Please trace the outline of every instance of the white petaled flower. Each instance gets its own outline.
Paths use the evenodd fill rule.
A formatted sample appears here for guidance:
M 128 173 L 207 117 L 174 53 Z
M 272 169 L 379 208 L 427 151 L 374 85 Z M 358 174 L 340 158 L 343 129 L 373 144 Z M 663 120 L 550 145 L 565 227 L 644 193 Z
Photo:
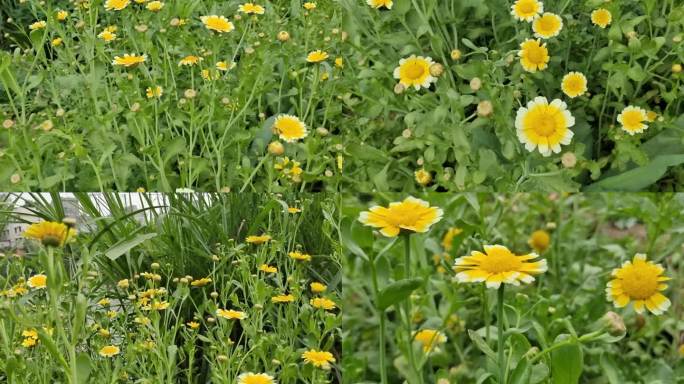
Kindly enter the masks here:
M 561 145 L 569 145 L 574 134 L 569 128 L 575 125 L 575 119 L 567 109 L 567 104 L 559 99 L 553 100 L 550 104 L 545 97 L 537 97 L 529 102 L 526 107 L 521 107 L 517 112 L 515 123 L 518 138 L 520 142 L 524 144 L 526 149 L 531 152 L 537 149 L 544 156 L 548 156 L 552 153 L 559 153 L 561 150 Z

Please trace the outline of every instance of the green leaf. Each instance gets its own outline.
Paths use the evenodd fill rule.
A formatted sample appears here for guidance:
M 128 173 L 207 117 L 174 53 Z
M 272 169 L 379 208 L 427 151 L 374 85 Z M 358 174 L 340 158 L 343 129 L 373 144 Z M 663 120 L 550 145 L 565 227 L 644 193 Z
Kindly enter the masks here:
M 83 384 L 87 383 L 92 369 L 91 364 L 90 357 L 86 353 L 82 353 L 77 356 L 75 364 L 76 364 L 77 379 L 79 384 Z
M 527 358 L 522 358 L 518 363 L 516 367 L 513 371 L 509 380 L 509 384 L 527 384 L 530 382 L 531 372 L 529 363 Z
M 105 254 L 110 260 L 115 260 L 119 257 L 145 241 L 157 236 L 157 233 L 148 233 L 144 234 L 139 234 L 132 238 L 122 240 L 108 249 Z
M 630 170 L 617 175 L 604 178 L 586 187 L 584 190 L 588 192 L 604 191 L 608 190 L 617 191 L 625 191 L 634 192 L 639 191 L 658 181 L 667 171 L 668 167 L 680 165 L 684 162 L 684 154 L 680 155 L 670 155 L 658 156 L 646 165 L 634 168 Z
M 554 384 L 574 384 L 578 383 L 583 367 L 583 353 L 580 345 L 576 340 L 572 343 L 561 347 L 551 352 L 551 371 Z M 565 334 L 561 334 L 556 338 L 555 343 L 563 342 L 571 336 Z
M 422 286 L 423 280 L 419 278 L 414 278 L 410 279 L 405 279 L 394 282 L 382 289 L 379 294 L 378 303 L 376 303 L 378 309 L 382 311 L 395 304 L 404 300 L 409 297 L 412 292 Z
M 623 382 L 620 377 L 619 371 L 615 364 L 615 363 L 611 357 L 604 353 L 600 356 L 600 365 L 604 373 L 610 384 L 619 384 Z
M 486 342 L 482 336 L 473 330 L 469 329 L 468 334 L 470 338 L 475 344 L 483 353 L 494 361 L 497 361 L 497 355 Z

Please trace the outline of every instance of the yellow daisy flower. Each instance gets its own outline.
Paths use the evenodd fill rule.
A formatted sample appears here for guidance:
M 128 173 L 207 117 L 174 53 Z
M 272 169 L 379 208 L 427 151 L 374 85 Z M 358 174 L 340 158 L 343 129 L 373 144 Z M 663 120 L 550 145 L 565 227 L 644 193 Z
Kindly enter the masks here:
M 374 206 L 367 211 L 361 212 L 358 220 L 365 225 L 376 228 L 380 228 L 380 232 L 387 237 L 395 237 L 403 230 L 414 232 L 427 232 L 431 226 L 441 220 L 444 211 L 437 207 L 430 207 L 428 202 L 410 196 L 401 202 L 391 202 L 388 207 Z
M 612 16 L 611 12 L 604 8 L 600 8 L 595 10 L 591 13 L 591 17 L 592 23 L 600 27 L 605 29 L 612 21 Z
M 528 103 L 526 107 L 521 107 L 518 111 L 516 116 L 515 125 L 519 141 L 524 144 L 526 149 L 531 152 L 538 148 L 539 152 L 544 156 L 550 156 L 552 152 L 557 153 L 561 152 L 561 145 L 569 145 L 574 134 L 569 128 L 575 124 L 575 119 L 567 109 L 567 105 L 562 101 L 555 98 L 550 104 L 545 97 L 538 97 Z
M 43 274 L 39 274 L 33 276 L 28 279 L 27 284 L 30 287 L 36 289 L 41 289 L 46 287 L 47 281 L 47 276 Z
M 204 277 L 196 280 L 194 280 L 191 282 L 191 286 L 196 287 L 202 287 L 207 285 L 211 283 L 212 281 L 212 279 L 208 277 Z
M 192 55 L 188 55 L 179 61 L 178 66 L 190 66 L 195 65 L 202 61 L 204 59 L 203 58 L 196 56 Z
M 587 79 L 582 73 L 578 72 L 570 72 L 564 76 L 562 80 L 561 85 L 562 90 L 568 97 L 573 98 L 580 96 L 587 92 Z
M 453 227 L 448 229 L 448 230 L 445 234 L 442 240 L 442 244 L 443 248 L 447 251 L 451 251 L 454 237 L 460 235 L 463 231 L 461 228 Z
M 305 123 L 295 116 L 286 114 L 282 114 L 276 118 L 273 124 L 273 132 L 279 135 L 280 139 L 290 143 L 296 142 L 296 141 L 307 137 L 308 133 Z
M 258 373 L 246 372 L 248 373 L 243 373 L 239 375 L 237 379 L 238 379 L 237 384 L 277 384 L 273 376 L 263 373 Z
M 541 43 L 541 40 L 528 39 L 520 45 L 520 50 L 518 54 L 521 64 L 526 71 L 531 72 L 535 72 L 538 70 L 544 70 L 548 65 L 550 58 L 546 45 Z
M 259 271 L 267 273 L 277 273 L 277 267 L 271 266 L 267 264 L 263 264 L 258 267 L 258 269 Z
M 330 299 L 317 297 L 310 300 L 310 305 L 315 308 L 319 309 L 330 310 L 334 310 L 336 307 L 336 303 Z
M 257 5 L 253 3 L 247 3 L 240 5 L 238 8 L 239 11 L 246 14 L 256 14 L 260 15 L 264 14 L 265 10 L 264 6 Z
M 234 320 L 240 320 L 248 318 L 246 313 L 241 311 L 221 309 L 220 308 L 216 310 L 216 315 L 225 319 Z
M 332 354 L 332 353 L 325 351 L 320 351 L 313 349 L 305 351 L 302 355 L 303 360 L 304 358 L 305 363 L 314 365 L 315 367 L 319 367 L 325 369 L 330 369 L 330 363 L 334 363 L 336 360 Z
M 303 5 L 304 8 L 308 10 L 312 10 L 316 8 L 316 3 L 312 2 L 305 2 Z
M 543 12 L 543 2 L 536 0 L 517 0 L 511 7 L 511 13 L 517 20 L 531 22 L 533 21 L 535 17 Z
M 543 230 L 538 230 L 533 232 L 528 240 L 528 245 L 533 248 L 536 252 L 543 253 L 549 247 L 550 241 L 550 237 L 549 233 Z
M 420 169 L 414 172 L 414 176 L 416 181 L 419 185 L 424 186 L 428 185 L 432 180 L 432 174 L 428 171 L 427 171 L 423 168 Z
M 617 120 L 621 125 L 622 129 L 632 135 L 645 131 L 649 127 L 643 122 L 648 121 L 648 117 L 647 112 L 643 109 L 639 107 L 633 106 L 628 106 L 618 115 Z
M 130 0 L 106 0 L 104 4 L 106 10 L 111 11 L 109 10 L 114 10 L 118 11 L 122 10 L 127 7 L 130 3 Z
M 290 294 L 286 294 L 288 295 L 277 295 L 272 297 L 271 300 L 272 303 L 289 303 L 294 301 L 295 297 Z
M 517 285 L 521 282 L 526 283 L 531 283 L 535 278 L 531 275 L 543 273 L 547 270 L 547 264 L 545 258 L 535 262 L 529 261 L 539 257 L 536 253 L 532 253 L 525 255 L 517 255 L 513 253 L 507 248 L 501 245 L 485 245 L 484 248 L 485 253 L 474 251 L 468 256 L 464 256 L 456 259 L 454 269 L 457 273 L 456 278 L 460 283 L 471 282 L 485 282 L 488 288 L 499 288 L 501 283 L 505 283 Z
M 215 32 L 221 33 L 230 32 L 234 30 L 234 24 L 228 20 L 225 16 L 211 15 L 199 17 L 207 29 L 217 31 Z
M 608 301 L 613 301 L 614 305 L 619 308 L 628 305 L 630 301 L 634 301 L 634 308 L 637 313 L 642 313 L 645 307 L 652 313 L 656 315 L 662 314 L 670 307 L 671 303 L 669 299 L 659 292 L 666 290 L 668 285 L 663 282 L 671 279 L 663 275 L 664 269 L 660 264 L 656 264 L 651 261 L 646 261 L 646 254 L 636 254 L 632 261 L 627 261 L 623 263 L 621 267 L 613 270 L 611 275 L 615 278 L 607 283 L 606 293 Z
M 414 340 L 419 342 L 422 344 L 423 352 L 428 353 L 434 350 L 438 350 L 438 345 L 446 342 L 447 338 L 444 334 L 436 330 L 430 329 L 424 329 L 414 333 Z
M 301 209 L 297 207 L 288 207 L 287 210 L 287 212 L 292 214 L 296 213 L 300 213 L 301 211 Z
M 326 60 L 329 56 L 327 52 L 320 50 L 316 50 L 309 53 L 306 58 L 306 61 L 310 63 L 318 63 Z
M 59 46 L 63 43 L 63 39 L 61 38 L 56 38 L 51 41 L 51 45 L 55 47 Z
M 558 15 L 551 13 L 546 12 L 540 17 L 535 18 L 533 22 L 532 27 L 535 37 L 546 39 L 557 36 L 561 31 L 563 26 L 563 22 L 562 18 Z
M 186 325 L 190 328 L 194 330 L 198 329 L 200 326 L 200 324 L 199 323 L 194 321 L 191 321 L 186 323 Z
M 252 235 L 253 236 L 249 236 L 244 240 L 248 243 L 255 244 L 261 244 L 267 242 L 271 240 L 271 236 L 270 236 L 266 234 L 263 234 L 258 236 Z
M 29 25 L 29 29 L 32 31 L 43 29 L 47 27 L 47 25 L 46 21 L 40 20 L 42 21 L 37 21 Z
M 146 90 L 146 97 L 149 98 L 158 98 L 162 96 L 163 94 L 163 90 L 161 86 L 156 86 L 152 87 L 148 87 Z
M 96 36 L 106 42 L 110 42 L 115 40 L 117 36 L 114 32 L 107 30 L 105 30 L 100 33 Z
M 67 19 L 69 15 L 69 14 L 67 11 L 63 10 L 58 10 L 56 13 L 56 19 L 59 21 L 63 21 Z
M 107 345 L 109 346 L 105 346 L 99 350 L 99 355 L 103 356 L 104 357 L 112 357 L 120 353 L 120 351 L 119 347 L 112 345 Z
M 147 55 L 124 54 L 123 57 L 115 56 L 112 64 L 118 66 L 130 67 L 135 66 L 146 61 Z
M 146 9 L 153 12 L 157 12 L 161 10 L 164 6 L 165 5 L 163 2 L 159 1 L 153 1 L 149 3 L 148 3 L 146 7 Z
M 327 286 L 325 284 L 318 282 L 314 282 L 310 283 L 310 288 L 313 293 L 322 293 L 326 291 L 327 290 Z
M 302 261 L 311 261 L 312 257 L 308 254 L 305 254 L 299 251 L 295 251 L 293 252 L 289 252 L 288 255 L 291 258 L 295 260 Z
M 367 4 L 371 6 L 372 8 L 379 9 L 380 7 L 384 7 L 387 9 L 391 9 L 393 5 L 393 0 L 367 0 Z
M 393 76 L 394 78 L 399 80 L 399 83 L 406 87 L 410 87 L 413 86 L 416 90 L 420 90 L 420 87 L 429 88 L 431 83 L 435 82 L 438 79 L 430 74 L 430 68 L 434 63 L 430 57 L 427 57 L 411 55 L 410 57 L 401 59 L 399 63 L 399 66 L 394 69 Z
M 44 221 L 37 223 L 31 224 L 23 234 L 23 237 L 38 240 L 45 246 L 54 246 L 52 247 L 62 246 L 76 235 L 77 231 L 60 222 L 50 222 Z

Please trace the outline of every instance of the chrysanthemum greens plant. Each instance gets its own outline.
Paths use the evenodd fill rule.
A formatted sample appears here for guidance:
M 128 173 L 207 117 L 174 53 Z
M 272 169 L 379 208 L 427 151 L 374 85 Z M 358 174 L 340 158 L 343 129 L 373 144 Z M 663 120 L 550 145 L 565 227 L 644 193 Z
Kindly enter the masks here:
M 681 290 L 667 288 L 680 287 L 684 237 L 672 215 L 684 209 L 684 195 L 600 194 L 558 195 L 530 194 L 426 194 L 401 200 L 401 196 L 381 194 L 346 198 L 343 203 L 342 239 L 346 254 L 344 267 L 343 374 L 344 383 L 375 382 L 439 383 L 470 382 L 507 384 L 658 381 L 676 383 L 684 373 L 684 361 L 681 357 Z M 403 236 L 411 240 L 402 243 L 392 240 Z
M 338 368 L 340 323 L 339 265 L 334 201 L 324 196 L 311 197 L 254 195 L 136 195 L 126 198 L 119 195 L 76 195 L 85 214 L 77 220 L 64 218 L 58 194 L 51 199 L 41 195 L 22 196 L 27 201 L 23 208 L 41 218 L 24 232 L 29 247 L 23 250 L 7 250 L 0 262 L 5 272 L 0 280 L 0 379 L 14 383 L 59 381 L 72 384 L 109 382 L 263 384 L 328 383 L 341 381 Z M 130 210 L 131 202 L 143 207 L 138 210 Z M 120 211 L 119 199 L 126 203 Z

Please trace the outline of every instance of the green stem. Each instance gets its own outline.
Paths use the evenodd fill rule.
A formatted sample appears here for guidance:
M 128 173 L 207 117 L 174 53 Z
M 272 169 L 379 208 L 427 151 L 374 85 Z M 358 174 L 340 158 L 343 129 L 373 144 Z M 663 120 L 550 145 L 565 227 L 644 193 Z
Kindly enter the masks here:
M 498 290 L 497 305 L 497 325 L 498 329 L 497 333 L 498 351 L 498 362 L 500 371 L 499 374 L 499 383 L 504 384 L 505 382 L 506 369 L 504 359 L 504 341 L 503 334 L 504 322 L 503 318 L 504 308 L 504 283 L 501 284 Z
M 405 325 L 407 333 L 407 338 L 408 342 L 407 347 L 407 351 L 409 360 L 409 364 L 414 373 L 416 378 L 422 383 L 422 376 L 416 366 L 415 357 L 413 351 L 413 340 L 411 318 L 411 299 L 410 295 L 403 304 L 405 315 Z M 406 279 L 411 279 L 410 240 L 410 233 L 404 234 L 404 265 L 405 270 L 404 277 Z
M 385 337 L 385 315 L 384 310 L 378 310 L 379 322 L 379 367 L 382 384 L 388 384 L 385 357 L 385 348 L 386 344 Z M 377 273 L 374 260 L 372 259 L 368 262 L 370 262 L 371 275 L 373 287 L 374 300 L 376 305 L 379 303 L 379 290 L 377 278 Z

